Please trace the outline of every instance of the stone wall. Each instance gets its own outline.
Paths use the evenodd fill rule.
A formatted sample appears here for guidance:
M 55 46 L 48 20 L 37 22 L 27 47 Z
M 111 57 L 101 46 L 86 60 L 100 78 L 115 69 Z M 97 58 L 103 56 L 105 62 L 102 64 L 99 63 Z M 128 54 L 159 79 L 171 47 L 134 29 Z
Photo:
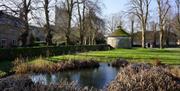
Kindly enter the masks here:
M 7 48 L 13 46 L 17 46 L 18 44 L 18 39 L 21 34 L 20 30 L 10 25 L 0 24 L 0 47 L 6 47 Z M 4 44 L 3 42 L 4 39 Z
M 114 48 L 131 48 L 131 41 L 130 37 L 108 37 L 107 41 L 107 45 L 108 44 Z

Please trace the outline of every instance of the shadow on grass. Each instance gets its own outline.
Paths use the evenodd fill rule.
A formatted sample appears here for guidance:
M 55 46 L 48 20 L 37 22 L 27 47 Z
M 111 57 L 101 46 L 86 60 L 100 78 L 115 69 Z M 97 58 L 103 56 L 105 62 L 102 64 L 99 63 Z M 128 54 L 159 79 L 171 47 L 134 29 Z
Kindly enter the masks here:
M 12 65 L 11 61 L 0 61 L 0 70 L 5 72 L 9 72 L 12 66 Z

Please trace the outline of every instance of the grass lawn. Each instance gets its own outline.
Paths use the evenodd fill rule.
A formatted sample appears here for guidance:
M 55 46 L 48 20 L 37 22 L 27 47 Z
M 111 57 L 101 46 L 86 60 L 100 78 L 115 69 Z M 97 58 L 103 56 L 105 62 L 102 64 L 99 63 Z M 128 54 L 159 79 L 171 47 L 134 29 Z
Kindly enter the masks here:
M 11 64 L 12 66 L 11 61 L 0 61 L 0 78 L 5 75 L 6 75 L 6 73 L 10 72 L 11 68 Z
M 69 55 L 57 56 L 51 57 L 48 59 L 55 61 L 67 59 L 72 59 L 83 60 L 94 59 L 98 61 L 105 62 L 109 62 L 118 58 L 121 58 L 126 59 L 131 62 L 143 62 L 150 63 L 156 60 L 158 60 L 162 61 L 162 63 L 170 64 L 175 65 L 180 65 L 180 48 L 174 48 L 160 49 L 146 49 L 138 48 L 134 48 L 132 49 L 116 49 L 108 51 L 95 51 L 82 53 L 78 53 L 73 55 Z

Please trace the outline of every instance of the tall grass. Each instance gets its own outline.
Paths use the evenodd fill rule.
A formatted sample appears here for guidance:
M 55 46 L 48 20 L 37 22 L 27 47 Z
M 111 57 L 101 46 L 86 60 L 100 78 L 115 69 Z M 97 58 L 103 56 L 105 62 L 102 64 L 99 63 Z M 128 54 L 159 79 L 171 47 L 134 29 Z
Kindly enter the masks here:
M 88 68 L 95 68 L 99 67 L 99 63 L 98 62 L 91 59 L 92 60 L 81 61 L 75 60 L 71 60 L 61 61 L 56 63 L 51 61 L 46 60 L 45 58 L 40 57 L 34 60 L 29 62 L 29 61 L 22 59 L 17 59 L 12 63 L 14 64 L 13 71 L 15 71 L 16 74 L 34 73 L 53 73 L 58 71 L 73 70 Z
M 16 74 L 22 74 L 34 72 L 42 72 L 40 73 L 45 72 L 53 72 L 54 64 L 53 62 L 48 61 L 45 59 L 41 57 L 38 58 L 34 60 L 29 62 L 29 61 L 28 59 L 18 58 L 12 63 L 14 64 L 13 71 L 15 71 Z

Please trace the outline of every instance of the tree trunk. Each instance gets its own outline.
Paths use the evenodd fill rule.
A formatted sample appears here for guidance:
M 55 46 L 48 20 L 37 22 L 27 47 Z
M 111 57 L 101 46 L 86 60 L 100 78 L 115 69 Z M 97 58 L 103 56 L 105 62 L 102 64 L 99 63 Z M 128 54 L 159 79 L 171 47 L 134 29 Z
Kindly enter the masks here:
M 29 0 L 28 5 L 27 2 L 26 4 L 27 0 L 23 0 L 23 10 L 22 15 L 24 16 L 22 16 L 25 23 L 24 26 L 25 26 L 24 29 L 25 30 L 21 36 L 22 46 L 26 46 L 29 45 L 28 41 L 29 29 L 29 25 L 28 20 L 29 22 L 28 18 L 28 14 L 30 10 L 29 9 L 30 3 L 31 5 L 31 0 Z
M 85 35 L 84 40 L 84 44 L 87 45 L 87 37 Z
M 66 45 L 67 45 L 71 44 L 70 37 L 69 35 L 66 35 Z
M 170 31 L 169 33 L 169 29 L 168 27 L 165 34 L 166 36 L 165 40 L 166 38 L 166 47 L 169 47 L 170 46 L 169 41 Z
M 145 27 L 142 27 L 142 48 L 145 48 L 146 41 L 145 40 Z
M 153 46 L 156 47 L 156 23 L 153 28 Z
M 163 44 L 164 40 L 163 42 L 164 37 L 164 33 L 162 25 L 160 28 L 160 49 L 163 49 L 164 45 L 163 46 L 164 42 Z
M 46 29 L 48 32 L 46 38 L 47 45 L 51 45 L 52 43 L 52 38 L 50 26 L 49 21 L 49 9 L 48 11 L 49 5 L 49 0 L 44 0 L 45 4 L 44 7 L 46 20 Z
M 69 0 L 67 0 L 67 2 L 66 0 L 67 6 L 68 10 L 67 8 L 68 16 L 68 25 L 66 35 L 66 44 L 71 44 L 70 36 L 71 32 L 71 23 L 73 10 L 74 4 L 73 5 L 73 0 L 70 0 L 70 3 Z
M 78 5 L 78 9 L 79 21 L 79 26 L 80 30 L 79 28 L 80 32 L 80 44 L 83 45 L 84 37 L 82 26 L 82 19 L 79 3 L 80 5 L 79 0 L 77 0 L 78 4 L 77 7 Z
M 131 46 L 133 46 L 134 38 L 134 20 L 132 20 L 131 23 Z

